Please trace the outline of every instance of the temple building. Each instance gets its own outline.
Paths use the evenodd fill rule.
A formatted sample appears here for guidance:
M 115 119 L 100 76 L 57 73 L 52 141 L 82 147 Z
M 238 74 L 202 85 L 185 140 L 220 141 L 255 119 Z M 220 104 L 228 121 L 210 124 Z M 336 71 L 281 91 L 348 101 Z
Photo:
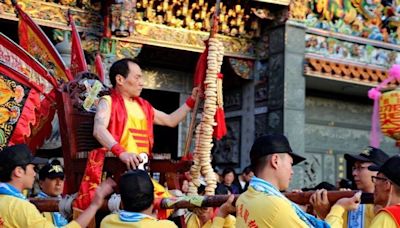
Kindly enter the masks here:
M 168 112 L 175 110 L 191 93 L 196 62 L 204 49 L 204 42 L 209 36 L 213 21 L 213 14 L 218 7 L 220 12 L 217 37 L 224 43 L 225 55 L 222 68 L 223 78 L 224 107 L 228 134 L 221 140 L 216 142 L 213 151 L 214 165 L 220 168 L 231 166 L 239 171 L 249 164 L 249 151 L 255 138 L 268 133 L 282 133 L 286 135 L 295 151 L 306 156 L 307 161 L 296 167 L 292 187 L 310 187 L 324 180 L 334 184 L 338 179 L 349 177 L 349 172 L 343 153 L 360 153 L 369 143 L 369 135 L 371 124 L 372 102 L 367 95 L 368 90 L 386 78 L 388 68 L 393 64 L 400 64 L 400 14 L 397 0 L 381 1 L 348 0 L 340 1 L 302 0 L 222 0 L 217 8 L 215 0 L 109 0 L 105 1 L 87 0 L 58 0 L 38 1 L 18 0 L 19 4 L 42 28 L 56 46 L 66 63 L 70 56 L 69 27 L 67 17 L 68 11 L 72 14 L 80 34 L 87 62 L 93 66 L 94 57 L 97 53 L 101 54 L 106 71 L 115 60 L 126 57 L 137 59 L 144 72 L 145 88 L 142 95 L 152 103 L 155 108 Z M 164 158 L 176 159 L 182 156 L 189 123 L 189 116 L 177 129 L 155 127 L 155 155 Z M 0 31 L 17 42 L 17 19 L 11 1 L 0 1 Z M 390 154 L 398 153 L 398 149 L 390 138 L 384 137 L 381 148 Z M 55 149 L 60 146 L 56 141 L 49 141 L 44 149 Z

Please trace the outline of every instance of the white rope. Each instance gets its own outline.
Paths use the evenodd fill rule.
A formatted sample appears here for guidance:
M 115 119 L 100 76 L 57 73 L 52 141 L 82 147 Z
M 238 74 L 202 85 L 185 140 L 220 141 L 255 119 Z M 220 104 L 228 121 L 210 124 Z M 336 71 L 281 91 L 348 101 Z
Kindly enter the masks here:
M 119 194 L 114 193 L 114 195 L 113 193 L 108 201 L 108 206 L 109 210 L 113 213 L 117 213 L 121 210 L 120 209 L 121 198 Z
M 67 195 L 61 199 L 59 203 L 59 211 L 65 219 L 66 218 L 70 218 L 72 215 L 72 204 L 75 199 L 76 199 L 77 195 L 77 193 L 71 195 Z

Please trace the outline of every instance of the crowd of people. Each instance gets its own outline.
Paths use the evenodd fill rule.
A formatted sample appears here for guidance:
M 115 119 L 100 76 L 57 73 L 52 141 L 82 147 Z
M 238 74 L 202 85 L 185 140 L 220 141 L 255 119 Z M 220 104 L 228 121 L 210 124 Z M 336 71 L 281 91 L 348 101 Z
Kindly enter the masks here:
M 121 210 L 106 216 L 99 223 L 100 227 L 191 227 L 195 228 L 240 227 L 380 227 L 390 228 L 400 227 L 400 154 L 390 157 L 380 149 L 369 147 L 358 154 L 346 154 L 344 158 L 352 164 L 352 174 L 356 187 L 360 192 L 349 198 L 341 198 L 332 205 L 328 199 L 329 184 L 324 183 L 315 187 L 309 202 L 313 209 L 311 214 L 307 213 L 302 206 L 290 201 L 284 194 L 287 190 L 293 175 L 292 167 L 306 159 L 293 151 L 285 135 L 266 135 L 256 139 L 249 153 L 251 164 L 237 177 L 234 169 L 228 167 L 223 170 L 215 193 L 230 195 L 227 201 L 218 208 L 198 208 L 172 214 L 169 220 L 157 219 L 154 214 L 155 196 L 185 196 L 190 178 L 183 181 L 180 193 L 170 191 L 152 179 L 146 171 L 137 169 L 141 161 L 140 153 L 150 153 L 153 141 L 152 128 L 153 123 L 168 126 L 176 126 L 194 106 L 194 99 L 198 91 L 195 88 L 186 103 L 169 115 L 155 109 L 146 101 L 139 97 L 143 86 L 141 69 L 133 60 L 125 59 L 116 62 L 110 69 L 110 78 L 114 89 L 111 95 L 100 100 L 94 123 L 94 135 L 104 148 L 112 151 L 126 166 L 126 172 L 122 174 L 117 183 L 111 177 L 98 184 L 88 186 L 97 186 L 87 199 L 89 203 L 78 217 L 72 220 L 59 212 L 40 212 L 27 198 L 23 191 L 33 187 L 38 170 L 40 191 L 37 198 L 61 198 L 64 181 L 64 170 L 59 160 L 50 160 L 34 157 L 26 144 L 19 144 L 6 147 L 0 152 L 0 227 L 87 227 L 108 195 L 112 193 L 117 184 L 121 198 Z M 374 194 L 374 204 L 361 204 L 361 192 Z M 183 219 L 172 222 L 174 216 L 183 216 Z M 197 190 L 200 195 L 204 193 L 204 185 Z M 349 186 L 348 181 L 342 181 L 341 186 Z M 88 161 L 87 173 L 93 168 Z M 240 195 L 235 203 L 235 194 Z

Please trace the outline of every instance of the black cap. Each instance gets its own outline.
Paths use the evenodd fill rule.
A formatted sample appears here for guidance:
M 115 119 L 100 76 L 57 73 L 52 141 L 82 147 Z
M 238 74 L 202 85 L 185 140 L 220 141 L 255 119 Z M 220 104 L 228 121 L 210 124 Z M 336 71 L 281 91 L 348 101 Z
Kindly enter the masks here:
M 122 175 L 120 181 L 120 186 L 119 184 L 121 196 L 126 196 L 130 198 L 131 199 L 136 197 L 138 201 L 139 200 L 144 196 L 150 195 L 151 197 L 154 193 L 154 186 L 150 177 L 147 172 L 146 172 L 142 170 L 131 170 Z
M 369 170 L 374 171 L 378 171 L 378 172 L 383 174 L 391 181 L 397 185 L 400 186 L 400 168 L 399 170 L 400 164 L 400 155 L 396 155 L 394 156 L 389 158 L 386 162 L 381 165 L 372 165 L 368 167 Z
M 29 148 L 26 144 L 19 144 L 15 145 L 6 147 L 1 151 L 0 152 L 0 172 L 7 169 L 13 168 L 17 166 L 24 166 L 30 164 L 45 164 L 48 160 L 43 158 L 35 157 L 32 154 Z
M 359 161 L 364 162 L 371 162 L 375 164 L 376 165 L 382 165 L 389 157 L 386 153 L 381 150 L 380 149 L 369 146 L 367 148 L 363 150 L 360 154 L 356 155 L 346 154 L 344 156 L 345 159 L 351 162 Z
M 55 159 L 56 160 L 52 160 L 51 163 L 48 163 L 39 170 L 39 178 L 40 180 L 44 180 L 46 178 L 51 178 L 49 179 L 58 178 L 64 179 L 64 173 L 63 168 L 61 165 L 60 161 Z
M 255 140 L 255 141 L 250 151 L 250 158 L 252 166 L 253 166 L 257 163 L 258 159 L 262 157 L 270 154 L 279 153 L 288 153 L 293 159 L 293 165 L 295 165 L 305 160 L 305 158 L 292 152 L 292 150 L 287 139 L 284 135 L 276 134 L 274 135 L 268 135 L 262 136 Z

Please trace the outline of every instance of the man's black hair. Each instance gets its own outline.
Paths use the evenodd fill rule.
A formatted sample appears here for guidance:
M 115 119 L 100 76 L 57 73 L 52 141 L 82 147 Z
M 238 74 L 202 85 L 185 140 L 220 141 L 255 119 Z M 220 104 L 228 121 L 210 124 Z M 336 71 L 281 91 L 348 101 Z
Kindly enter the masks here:
M 131 58 L 123 58 L 125 59 L 121 59 L 113 63 L 109 71 L 109 78 L 112 85 L 115 89 L 116 83 L 116 77 L 118 74 L 124 77 L 125 78 L 128 76 L 129 72 L 129 62 L 131 62 L 138 65 L 137 61 Z
M 131 212 L 140 212 L 149 208 L 153 204 L 154 198 L 154 187 L 152 182 L 149 176 L 146 171 L 140 170 L 133 170 L 128 172 L 121 176 L 120 183 L 120 192 L 124 210 Z

